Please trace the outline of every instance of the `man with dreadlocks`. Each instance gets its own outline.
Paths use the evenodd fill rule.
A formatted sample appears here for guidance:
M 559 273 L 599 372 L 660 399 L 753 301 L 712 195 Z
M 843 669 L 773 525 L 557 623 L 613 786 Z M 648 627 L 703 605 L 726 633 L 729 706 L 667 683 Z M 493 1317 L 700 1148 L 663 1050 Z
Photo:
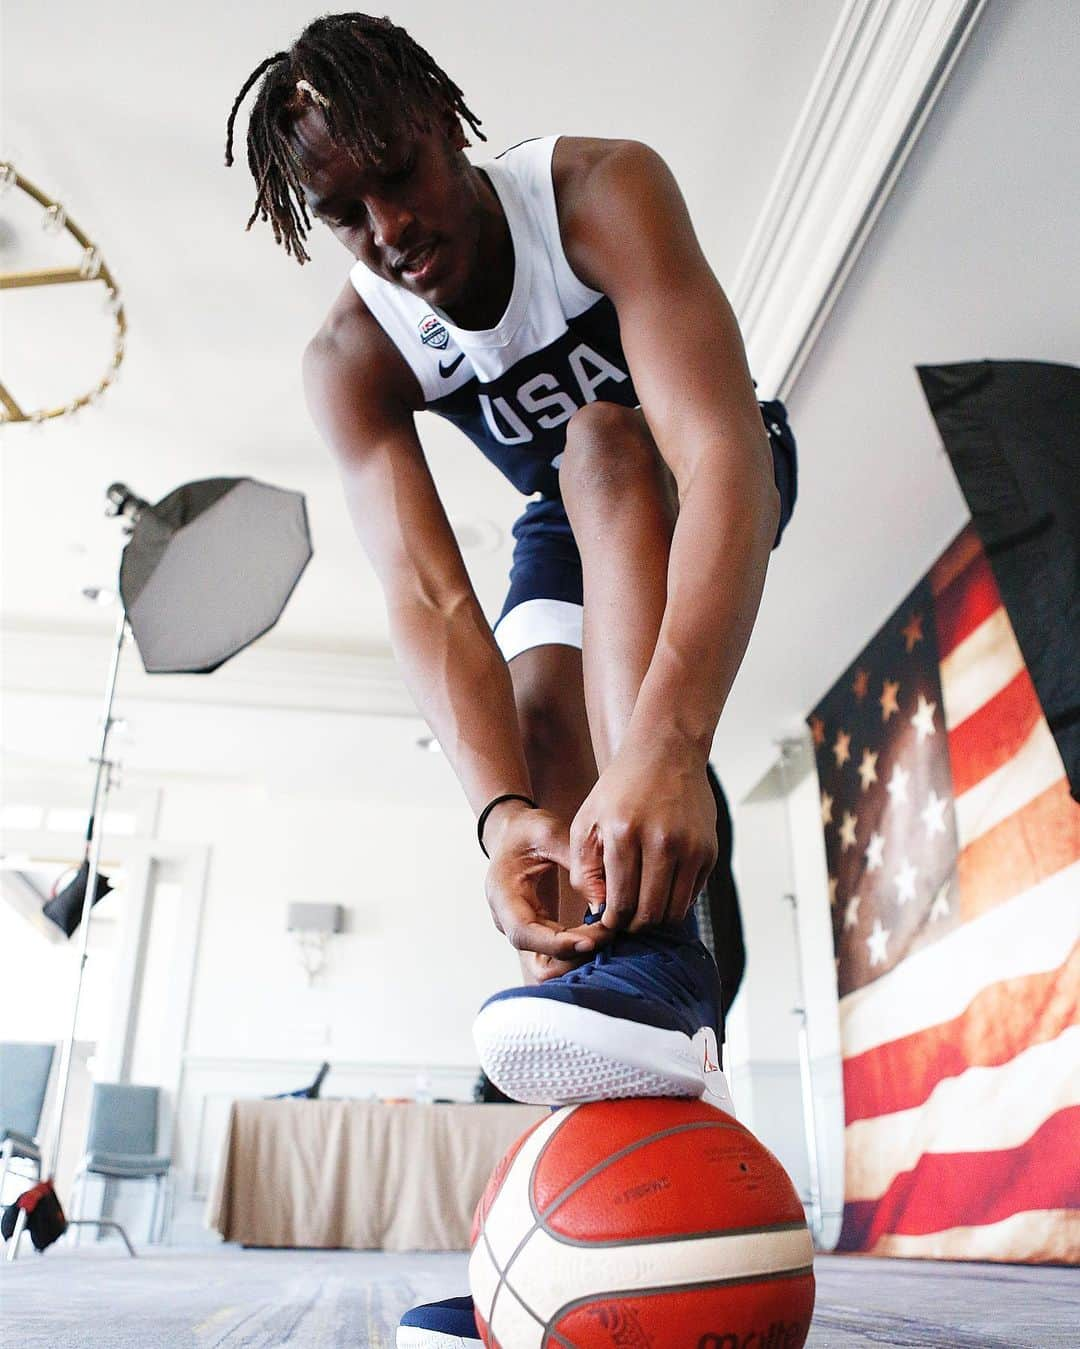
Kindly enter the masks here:
M 480 845 L 491 858 L 486 890 L 495 923 L 521 953 L 530 984 L 492 997 L 479 1013 L 475 1036 L 487 1075 L 512 1098 L 554 1104 L 625 1095 L 725 1095 L 717 1060 L 722 1033 L 716 965 L 697 937 L 691 909 L 716 860 L 716 810 L 706 771 L 713 733 L 754 624 L 769 554 L 793 509 L 795 447 L 781 403 L 757 403 L 734 316 L 699 247 L 677 184 L 659 156 L 638 142 L 552 136 L 524 142 L 482 165 L 467 160 L 465 126 L 484 139 L 460 89 L 404 31 L 387 20 L 351 13 L 315 20 L 292 47 L 265 60 L 244 85 L 229 118 L 228 162 L 237 107 L 259 79 L 246 142 L 259 217 L 301 264 L 312 217 L 323 222 L 354 258 L 346 286 L 304 356 L 310 412 L 337 458 L 355 527 L 384 588 L 394 649 L 412 691 L 477 813 Z M 420 447 L 414 415 L 424 409 L 451 419 L 530 500 L 517 523 L 509 592 L 493 634 L 480 609 Z M 476 1344 L 471 1305 L 461 1301 L 407 1314 L 398 1345 Z

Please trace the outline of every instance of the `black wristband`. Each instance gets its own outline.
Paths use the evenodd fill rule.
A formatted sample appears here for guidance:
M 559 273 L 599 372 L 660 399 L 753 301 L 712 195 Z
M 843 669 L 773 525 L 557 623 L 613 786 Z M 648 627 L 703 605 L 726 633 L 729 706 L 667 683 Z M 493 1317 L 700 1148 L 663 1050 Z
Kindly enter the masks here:
M 517 800 L 523 802 L 534 809 L 538 808 L 537 803 L 527 796 L 516 793 L 507 793 L 495 797 L 485 807 L 479 817 L 477 825 L 477 836 L 480 847 L 485 857 L 490 857 L 483 841 L 483 831 L 488 817 L 493 809 L 502 803 L 511 800 Z

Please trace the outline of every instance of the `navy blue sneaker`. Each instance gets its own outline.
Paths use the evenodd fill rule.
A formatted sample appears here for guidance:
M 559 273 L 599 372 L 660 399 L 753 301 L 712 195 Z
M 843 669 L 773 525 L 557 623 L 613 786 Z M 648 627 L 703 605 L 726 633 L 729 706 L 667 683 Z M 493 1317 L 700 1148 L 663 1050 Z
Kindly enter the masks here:
M 485 1074 L 506 1094 L 516 1101 L 557 1106 L 589 1101 L 644 1096 L 704 1096 L 727 1113 L 734 1113 L 720 1067 L 719 1046 L 723 1041 L 719 975 L 714 959 L 700 940 L 692 918 L 681 924 L 618 935 L 583 966 L 536 986 L 514 988 L 491 997 L 483 1006 L 474 1025 L 474 1038 Z
M 458 1297 L 413 1308 L 402 1316 L 397 1332 L 396 1343 L 398 1349 L 476 1349 L 481 1343 L 474 1316 L 474 1305 L 472 1297 Z

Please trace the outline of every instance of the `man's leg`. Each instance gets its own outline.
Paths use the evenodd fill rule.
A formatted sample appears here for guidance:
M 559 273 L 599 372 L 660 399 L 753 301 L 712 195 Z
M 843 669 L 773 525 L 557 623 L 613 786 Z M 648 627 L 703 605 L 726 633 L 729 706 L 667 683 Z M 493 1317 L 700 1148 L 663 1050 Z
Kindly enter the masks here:
M 563 499 L 582 561 L 584 584 L 583 676 L 588 717 L 597 765 L 601 772 L 616 751 L 629 722 L 641 684 L 652 658 L 666 605 L 668 563 L 677 507 L 674 483 L 640 411 L 597 402 L 579 411 L 570 423 L 559 475 Z
M 731 1106 L 717 1070 L 721 1021 L 719 980 L 714 960 L 686 926 L 620 934 L 581 969 L 533 988 L 509 990 L 488 1000 L 477 1019 L 474 1036 L 487 1074 L 514 1099 L 553 1103 L 643 1095 L 697 1095 L 712 1091 L 715 1105 Z M 584 570 L 583 684 L 594 756 L 601 772 L 618 749 L 654 651 L 666 601 L 668 559 L 676 511 L 672 481 L 639 412 L 596 403 L 573 418 L 560 469 L 562 494 Z

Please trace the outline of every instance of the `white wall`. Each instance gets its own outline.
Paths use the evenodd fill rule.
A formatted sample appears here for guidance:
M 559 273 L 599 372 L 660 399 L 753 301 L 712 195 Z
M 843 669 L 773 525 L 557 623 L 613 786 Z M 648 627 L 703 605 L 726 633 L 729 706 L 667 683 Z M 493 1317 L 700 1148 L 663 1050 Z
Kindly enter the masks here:
M 204 839 L 213 851 L 188 1043 L 190 1055 L 261 1058 L 317 1056 L 420 1066 L 472 1064 L 471 1018 L 485 996 L 515 979 L 516 960 L 493 926 L 483 896 L 483 867 L 467 808 L 451 799 L 442 807 L 410 807 L 408 802 L 285 796 L 256 787 L 188 788 L 166 792 L 162 822 L 163 837 Z M 327 970 L 309 987 L 284 919 L 289 901 L 337 902 L 346 908 L 347 930 L 329 941 Z
M 1073 89 L 1080 55 L 1080 30 L 1074 7 L 1040 0 L 989 4 L 787 403 L 801 448 L 801 503 L 773 568 L 806 577 L 802 604 L 796 610 L 766 607 L 754 640 L 789 677 L 784 698 L 775 700 L 776 735 L 796 728 L 898 601 L 931 565 L 969 516 L 916 382 L 914 364 L 1011 357 L 1080 363 L 1080 260 L 1075 225 L 1080 216 L 1080 146 Z M 836 1206 L 841 1195 L 843 1150 L 835 988 L 816 776 L 811 768 L 787 794 L 771 772 L 735 806 L 736 852 L 747 932 L 748 976 L 730 1025 L 735 1079 L 757 1129 L 803 1185 L 806 1178 L 791 1007 L 795 953 L 789 919 L 777 896 L 792 883 L 799 899 L 826 1209 Z M 831 563 L 823 581 L 821 557 Z

